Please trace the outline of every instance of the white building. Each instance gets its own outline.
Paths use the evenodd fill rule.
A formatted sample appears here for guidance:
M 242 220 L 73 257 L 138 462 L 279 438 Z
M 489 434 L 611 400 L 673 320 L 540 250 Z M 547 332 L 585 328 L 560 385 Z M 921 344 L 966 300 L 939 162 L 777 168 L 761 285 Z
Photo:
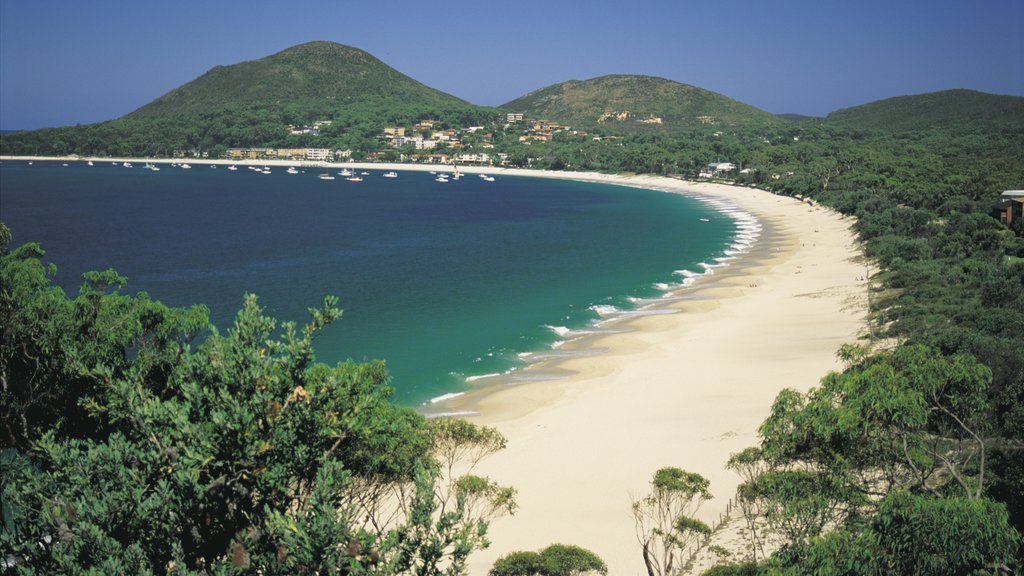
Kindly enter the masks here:
M 308 148 L 306 151 L 306 157 L 308 160 L 323 161 L 327 161 L 333 158 L 332 152 L 328 149 Z

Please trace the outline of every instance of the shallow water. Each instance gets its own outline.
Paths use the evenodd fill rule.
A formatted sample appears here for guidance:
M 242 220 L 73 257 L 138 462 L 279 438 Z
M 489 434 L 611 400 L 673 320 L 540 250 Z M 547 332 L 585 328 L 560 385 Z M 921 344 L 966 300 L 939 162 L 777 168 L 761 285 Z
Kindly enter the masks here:
M 15 244 L 38 240 L 60 269 L 55 280 L 73 295 L 84 271 L 112 267 L 130 278 L 126 292 L 144 291 L 170 305 L 206 304 L 219 328 L 227 328 L 247 291 L 258 294 L 268 316 L 304 323 L 307 308 L 321 304 L 324 294 L 337 295 L 345 311 L 342 320 L 327 329 L 315 345 L 321 362 L 386 358 L 399 402 L 411 406 L 469 387 L 483 375 L 503 373 L 522 365 L 528 353 L 549 350 L 564 337 L 629 311 L 700 273 L 733 250 L 743 234 L 728 208 L 679 195 L 604 184 L 500 176 L 492 183 L 470 174 L 443 184 L 424 172 L 401 172 L 396 179 L 382 178 L 383 171 L 373 171 L 360 182 L 318 180 L 319 168 L 292 175 L 277 167 L 268 176 L 241 167 L 235 172 L 195 165 L 190 171 L 163 164 L 159 172 L 121 166 L 5 161 L 0 166 L 0 217 L 13 229 Z

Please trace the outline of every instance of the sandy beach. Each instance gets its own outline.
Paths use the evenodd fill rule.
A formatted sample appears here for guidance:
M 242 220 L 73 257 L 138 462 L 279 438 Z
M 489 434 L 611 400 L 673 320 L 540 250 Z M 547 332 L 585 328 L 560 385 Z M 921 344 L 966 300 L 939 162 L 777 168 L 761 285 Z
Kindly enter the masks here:
M 758 442 L 756 431 L 779 390 L 789 387 L 803 391 L 815 385 L 830 370 L 841 368 L 834 354 L 843 343 L 853 342 L 866 330 L 867 272 L 850 227 L 852 221 L 824 208 L 757 190 L 714 184 L 685 183 L 665 178 L 587 175 L 580 178 L 694 194 L 728 201 L 756 216 L 763 226 L 761 237 L 748 253 L 678 293 L 686 297 L 666 305 L 676 313 L 643 316 L 625 323 L 625 331 L 566 345 L 579 346 L 598 352 L 553 361 L 558 369 L 572 374 L 566 378 L 489 389 L 455 399 L 448 408 L 475 413 L 470 420 L 498 428 L 509 439 L 508 449 L 483 461 L 477 471 L 518 489 L 519 512 L 496 520 L 490 526 L 491 548 L 472 557 L 471 575 L 484 575 L 497 557 L 515 550 L 537 550 L 556 542 L 582 546 L 602 556 L 613 575 L 645 574 L 631 514 L 631 501 L 646 494 L 655 469 L 673 465 L 708 477 L 714 497 L 697 515 L 708 524 L 716 523 L 737 487 L 739 477 L 724 467 L 730 455 Z M 694 567 L 694 574 L 714 560 L 706 553 Z M 530 369 L 549 372 L 552 363 L 540 363 Z
M 649 188 L 710 199 L 752 214 L 760 224 L 760 236 L 746 252 L 656 305 L 658 313 L 617 321 L 612 331 L 568 342 L 555 354 L 528 367 L 538 379 L 481 381 L 480 388 L 441 404 L 437 410 L 464 414 L 474 422 L 495 427 L 509 439 L 507 449 L 484 460 L 475 472 L 518 489 L 518 513 L 493 521 L 489 534 L 493 546 L 472 556 L 470 574 L 484 576 L 497 557 L 518 550 L 538 550 L 552 543 L 574 544 L 592 550 L 606 561 L 613 576 L 646 574 L 631 515 L 631 500 L 646 495 L 651 477 L 658 468 L 672 465 L 708 477 L 714 497 L 697 515 L 708 524 L 717 523 L 735 490 L 740 478 L 724 466 L 730 455 L 758 442 L 757 430 L 778 391 L 788 387 L 803 391 L 815 385 L 829 370 L 840 368 L 835 353 L 842 344 L 855 342 L 866 330 L 868 272 L 850 227 L 853 221 L 819 206 L 755 189 L 647 176 L 621 176 L 460 166 L 461 172 L 584 180 Z M 450 166 L 431 165 L 187 160 L 191 164 L 348 167 L 363 170 L 451 170 Z M 175 159 L 92 158 L 97 162 L 182 162 Z M 694 574 L 712 561 L 706 553 L 694 568 Z M 737 535 L 715 541 L 736 546 Z M 56 161 L 85 161 L 90 159 L 50 158 Z

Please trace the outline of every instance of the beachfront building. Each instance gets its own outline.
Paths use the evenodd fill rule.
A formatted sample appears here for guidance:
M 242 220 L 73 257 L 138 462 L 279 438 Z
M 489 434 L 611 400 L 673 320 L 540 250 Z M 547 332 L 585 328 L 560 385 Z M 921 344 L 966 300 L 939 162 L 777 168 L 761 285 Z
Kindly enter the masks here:
M 1002 193 L 999 202 L 993 205 L 991 210 L 992 216 L 1000 220 L 1000 222 L 1008 226 L 1012 225 L 1016 222 L 1024 221 L 1024 190 L 1010 190 Z
M 241 160 L 272 159 L 307 160 L 328 161 L 332 159 L 334 155 L 329 149 L 309 148 L 293 148 L 289 149 L 285 148 L 276 149 L 272 148 L 231 148 L 226 151 L 229 158 Z
M 485 153 L 462 153 L 455 155 L 454 160 L 460 164 L 486 164 L 490 163 L 491 158 L 489 154 Z
M 318 161 L 328 161 L 334 158 L 330 149 L 310 148 L 306 150 L 305 157 L 307 160 Z

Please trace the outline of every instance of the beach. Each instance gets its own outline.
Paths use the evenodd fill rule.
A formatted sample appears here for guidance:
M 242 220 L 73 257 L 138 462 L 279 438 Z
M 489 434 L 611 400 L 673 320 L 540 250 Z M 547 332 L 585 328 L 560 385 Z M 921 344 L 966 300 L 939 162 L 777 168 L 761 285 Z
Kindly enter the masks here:
M 713 497 L 697 515 L 710 525 L 717 524 L 739 484 L 739 477 L 724 466 L 730 455 L 758 442 L 757 431 L 777 393 L 786 387 L 806 391 L 830 370 L 841 369 L 835 353 L 843 343 L 853 343 L 866 329 L 868 275 L 848 219 L 822 207 L 753 189 L 714 184 L 686 183 L 665 178 L 588 175 L 583 178 L 691 194 L 727 201 L 757 217 L 762 226 L 761 238 L 748 252 L 684 290 L 686 297 L 666 304 L 674 313 L 644 315 L 627 322 L 623 331 L 588 339 L 582 346 L 594 351 L 552 361 L 566 378 L 494 388 L 453 399 L 448 408 L 472 414 L 469 420 L 498 428 L 508 439 L 508 448 L 482 462 L 476 472 L 517 489 L 519 509 L 514 516 L 496 519 L 490 526 L 491 548 L 473 556 L 470 574 L 485 575 L 496 558 L 516 550 L 539 550 L 555 542 L 582 546 L 602 556 L 613 575 L 645 574 L 631 511 L 631 502 L 647 494 L 651 477 L 657 469 L 673 465 L 709 478 Z M 743 543 L 735 522 L 714 541 L 732 549 L 730 560 L 739 561 Z M 714 562 L 713 556 L 705 552 L 694 565 L 694 574 Z M 554 367 L 541 363 L 530 369 L 549 371 Z
M 726 212 L 752 216 L 758 232 L 750 245 L 684 287 L 668 292 L 661 301 L 645 304 L 641 314 L 624 315 L 588 335 L 571 337 L 555 351 L 535 353 L 528 367 L 509 378 L 484 378 L 472 383 L 473 390 L 428 407 L 427 413 L 451 413 L 500 430 L 508 439 L 507 449 L 484 460 L 474 472 L 518 489 L 516 515 L 495 519 L 490 527 L 491 548 L 471 556 L 470 574 L 485 575 L 497 557 L 518 550 L 539 550 L 553 543 L 577 544 L 602 556 L 613 575 L 646 574 L 631 515 L 631 501 L 647 494 L 652 475 L 659 468 L 673 465 L 709 478 L 714 497 L 696 515 L 710 525 L 718 525 L 740 478 L 724 466 L 730 455 L 758 442 L 757 431 L 778 391 L 788 387 L 803 391 L 817 384 L 828 371 L 840 368 L 835 353 L 842 344 L 855 342 L 866 330 L 868 270 L 850 228 L 853 221 L 817 205 L 757 189 L 648 176 L 625 176 L 461 166 L 460 172 L 581 180 L 660 190 L 705 199 Z M 360 170 L 411 170 L 452 171 L 452 166 L 366 163 L 331 163 L 119 158 L 92 158 L 94 162 L 171 163 L 349 168 Z M 741 561 L 742 539 L 735 533 L 736 521 L 715 536 L 714 543 L 734 551 L 728 560 Z M 7 160 L 83 162 L 91 158 L 46 158 L 3 157 Z M 699 557 L 695 573 L 715 560 L 707 552 Z

